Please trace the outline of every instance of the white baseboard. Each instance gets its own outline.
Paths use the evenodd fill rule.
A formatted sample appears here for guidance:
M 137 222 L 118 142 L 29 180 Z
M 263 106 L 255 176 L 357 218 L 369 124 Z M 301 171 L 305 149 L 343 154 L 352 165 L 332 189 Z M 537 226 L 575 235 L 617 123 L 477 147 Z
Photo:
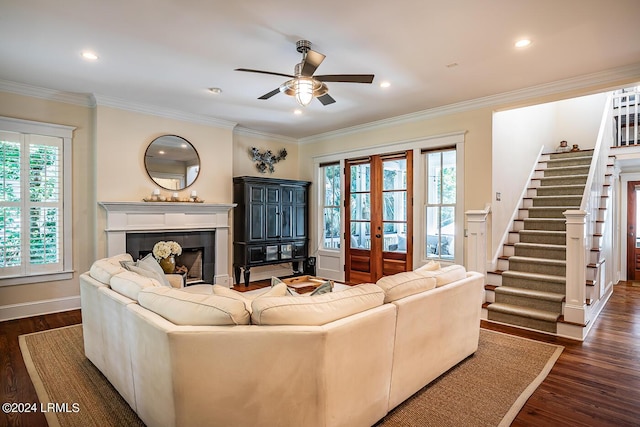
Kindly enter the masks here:
M 29 317 L 39 315 L 54 313 L 76 309 L 81 307 L 80 295 L 75 296 L 38 301 L 0 306 L 0 321 L 4 321 Z

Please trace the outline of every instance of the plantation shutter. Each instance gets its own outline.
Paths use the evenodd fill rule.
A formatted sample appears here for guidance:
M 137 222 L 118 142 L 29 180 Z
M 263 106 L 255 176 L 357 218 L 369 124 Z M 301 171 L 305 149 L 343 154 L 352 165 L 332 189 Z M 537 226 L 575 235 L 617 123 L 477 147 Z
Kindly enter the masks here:
M 28 165 L 29 175 L 29 231 L 30 235 L 29 250 L 29 262 L 32 272 L 56 271 L 61 269 L 62 224 L 60 220 L 62 211 L 62 170 L 61 166 L 62 156 L 62 138 L 36 135 L 28 135 L 29 157 Z
M 63 194 L 62 157 L 63 139 L 58 137 L 7 132 L 0 132 L 0 157 L 2 161 L 0 172 L 0 257 L 0 271 L 3 276 L 42 274 L 62 271 L 62 238 L 63 234 L 62 207 Z
M 0 271 L 6 274 L 17 274 L 21 273 L 22 223 L 22 210 L 21 202 L 22 198 L 21 177 L 22 164 L 21 159 L 21 144 L 22 137 L 19 133 L 7 132 L 0 132 L 0 159 L 2 163 L 0 172 Z

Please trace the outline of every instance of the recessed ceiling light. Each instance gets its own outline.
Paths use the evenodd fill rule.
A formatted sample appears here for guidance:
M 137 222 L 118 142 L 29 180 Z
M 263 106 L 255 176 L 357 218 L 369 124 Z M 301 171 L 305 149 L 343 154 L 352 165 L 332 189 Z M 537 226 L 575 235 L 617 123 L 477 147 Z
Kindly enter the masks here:
M 90 51 L 84 51 L 82 52 L 82 56 L 84 59 L 91 60 L 97 60 L 98 58 L 98 56 L 94 53 Z
M 390 82 L 386 81 L 384 81 L 380 83 L 380 87 L 383 88 L 387 88 L 391 86 Z
M 297 115 L 302 115 L 302 110 L 298 109 L 296 109 L 295 111 L 294 109 L 294 114 Z
M 222 91 L 222 89 L 217 87 L 212 87 L 208 89 L 211 93 L 216 94 L 220 94 Z
M 526 47 L 530 45 L 532 43 L 531 40 L 527 39 L 523 39 L 519 40 L 515 43 L 515 47 L 520 48 Z

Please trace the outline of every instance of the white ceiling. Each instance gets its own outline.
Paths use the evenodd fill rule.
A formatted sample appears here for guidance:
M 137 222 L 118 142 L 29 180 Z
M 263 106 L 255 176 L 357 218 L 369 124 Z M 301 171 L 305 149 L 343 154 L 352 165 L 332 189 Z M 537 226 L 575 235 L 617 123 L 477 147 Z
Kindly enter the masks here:
M 397 0 L 391 3 L 374 0 L 328 0 L 321 2 L 278 0 L 205 1 L 201 0 L 0 0 L 0 79 L 65 92 L 93 94 L 98 98 L 165 109 L 230 121 L 259 132 L 300 138 L 465 101 L 580 77 L 640 66 L 640 0 Z M 325 107 L 316 100 L 297 117 L 292 112 L 298 107 L 294 99 L 281 93 L 266 101 L 256 98 L 278 87 L 286 79 L 276 76 L 236 72 L 235 68 L 250 68 L 292 74 L 294 65 L 302 59 L 294 44 L 299 39 L 311 40 L 313 49 L 327 55 L 317 74 L 376 74 L 373 84 L 328 83 L 330 95 L 338 102 Z M 100 60 L 91 63 L 81 58 L 82 50 L 95 50 Z M 514 42 L 522 37 L 532 38 L 533 44 L 525 49 L 515 49 Z M 215 96 L 206 89 L 219 86 L 224 92 Z M 383 90 L 378 84 L 387 79 L 392 87 Z

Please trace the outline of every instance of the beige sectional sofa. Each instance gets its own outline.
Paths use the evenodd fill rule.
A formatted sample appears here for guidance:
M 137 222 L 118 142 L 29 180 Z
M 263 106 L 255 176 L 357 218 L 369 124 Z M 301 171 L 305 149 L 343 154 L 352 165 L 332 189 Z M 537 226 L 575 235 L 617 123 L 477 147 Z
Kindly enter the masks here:
M 477 350 L 484 278 L 478 272 L 465 272 L 462 265 L 433 270 L 433 265 L 381 279 L 377 284 L 366 284 L 312 297 L 286 295 L 286 285 L 277 285 L 252 298 L 220 286 L 200 285 L 177 289 L 125 270 L 119 263 L 131 259 L 126 254 L 95 262 L 90 271 L 81 275 L 81 293 L 85 354 L 102 372 L 148 426 L 370 426 L 415 392 Z

